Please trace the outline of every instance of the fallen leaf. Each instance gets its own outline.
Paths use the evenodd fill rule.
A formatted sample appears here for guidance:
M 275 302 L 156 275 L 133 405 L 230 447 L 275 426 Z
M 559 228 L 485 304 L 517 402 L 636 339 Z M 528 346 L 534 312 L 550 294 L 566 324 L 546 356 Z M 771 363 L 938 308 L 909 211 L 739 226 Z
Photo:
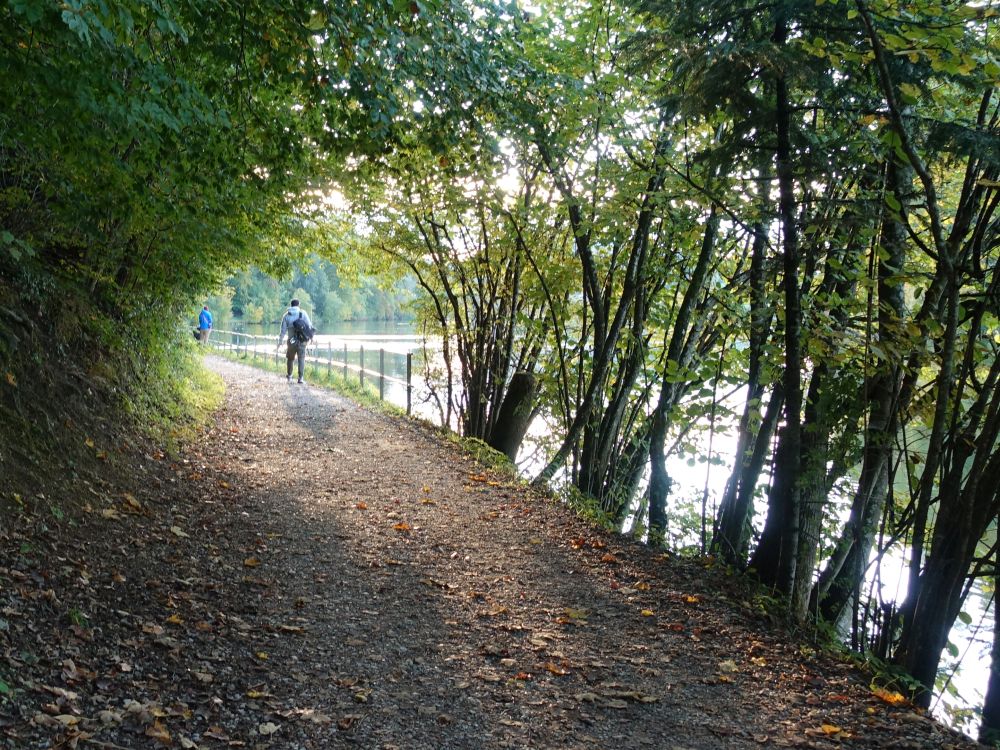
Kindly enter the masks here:
M 14 375 L 9 372 L 5 373 L 7 383 L 13 387 L 17 387 L 17 381 Z
M 643 609 L 640 614 L 645 617 L 650 617 L 655 615 L 654 611 L 649 609 Z
M 889 690 L 879 687 L 872 688 L 872 693 L 881 700 L 891 705 L 899 705 L 907 703 L 907 698 L 898 692 Z
M 350 729 L 364 717 L 358 714 L 348 714 L 337 721 L 337 727 L 342 731 L 346 731 Z
M 249 567 L 251 568 L 258 567 L 261 563 L 260 559 L 256 557 L 250 557 L 245 559 L 243 563 L 245 567 Z
M 366 510 L 369 508 L 368 507 L 367 503 L 363 501 L 360 501 L 356 503 L 356 509 L 361 510 Z
M 841 733 L 843 730 L 839 727 L 835 725 L 823 723 L 820 728 L 823 733 L 827 735 L 831 735 Z
M 268 723 L 263 723 L 258 726 L 257 730 L 259 734 L 266 736 L 275 734 L 279 730 L 279 726 L 270 722 L 266 722 Z
M 176 536 L 182 538 L 187 538 L 190 536 L 177 526 L 171 526 L 169 530 Z
M 557 676 L 563 676 L 569 674 L 569 670 L 563 668 L 559 666 L 552 662 L 546 662 L 544 665 L 544 669 L 550 673 Z
M 408 523 L 404 522 L 400 522 L 393 525 L 393 529 L 402 532 L 407 532 L 413 529 Z
M 146 728 L 144 734 L 162 744 L 167 745 L 172 744 L 172 738 L 169 732 L 163 724 L 158 719 Z

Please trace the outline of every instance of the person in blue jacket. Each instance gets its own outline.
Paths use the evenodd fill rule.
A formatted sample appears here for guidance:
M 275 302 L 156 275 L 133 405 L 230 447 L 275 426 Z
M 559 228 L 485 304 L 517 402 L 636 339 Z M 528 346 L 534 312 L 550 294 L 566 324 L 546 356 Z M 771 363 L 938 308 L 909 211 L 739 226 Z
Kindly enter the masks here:
M 291 299 L 288 310 L 282 318 L 277 347 L 278 349 L 287 332 L 288 339 L 286 355 L 287 374 L 286 378 L 290 383 L 293 369 L 293 362 L 297 357 L 298 363 L 298 384 L 303 383 L 305 357 L 308 339 L 299 340 L 295 332 L 294 324 L 300 317 L 306 325 L 307 330 L 312 330 L 312 325 L 308 315 L 300 308 L 298 299 Z
M 212 329 L 213 317 L 207 305 L 204 305 L 199 315 L 199 342 L 204 345 L 207 344 Z

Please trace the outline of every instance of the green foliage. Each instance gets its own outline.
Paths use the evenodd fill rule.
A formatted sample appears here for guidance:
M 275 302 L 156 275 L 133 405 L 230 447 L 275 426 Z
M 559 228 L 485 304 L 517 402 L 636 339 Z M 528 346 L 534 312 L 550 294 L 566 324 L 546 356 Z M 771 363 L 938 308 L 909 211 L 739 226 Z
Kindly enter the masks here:
M 300 268 L 296 268 L 283 277 L 275 277 L 258 268 L 244 270 L 228 279 L 227 286 L 232 288 L 231 304 L 226 304 L 222 299 L 225 321 L 230 311 L 234 319 L 243 323 L 271 325 L 279 322 L 291 298 L 297 298 L 319 328 L 331 327 L 340 321 L 363 320 L 399 320 L 408 317 L 407 308 L 412 297 L 412 282 L 387 277 L 367 276 L 347 281 L 341 277 L 335 264 L 313 253 L 307 257 Z

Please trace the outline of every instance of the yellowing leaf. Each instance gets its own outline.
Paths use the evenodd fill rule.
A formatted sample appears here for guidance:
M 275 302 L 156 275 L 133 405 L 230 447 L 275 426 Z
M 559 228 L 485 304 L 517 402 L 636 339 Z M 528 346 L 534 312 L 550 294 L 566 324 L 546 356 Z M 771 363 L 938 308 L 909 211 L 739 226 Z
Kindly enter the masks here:
M 126 502 L 129 506 L 137 510 L 142 508 L 141 504 L 133 494 L 127 492 L 123 494 L 123 495 Z
M 164 725 L 157 719 L 154 723 L 148 726 L 145 731 L 145 735 L 153 739 L 162 744 L 167 745 L 171 744 L 172 740 L 171 736 Z
M 908 701 L 903 695 L 895 691 L 891 691 L 880 687 L 875 687 L 872 691 L 874 695 L 883 701 L 891 705 L 897 705 L 904 704 Z
M 402 532 L 407 532 L 413 529 L 408 523 L 404 522 L 400 522 L 393 525 L 393 529 Z
M 835 725 L 823 723 L 820 728 L 823 733 L 827 735 L 831 735 L 841 733 L 843 730 L 839 727 Z
M 181 625 L 184 621 L 182 617 L 175 613 L 170 616 L 166 618 L 166 622 L 176 625 Z
M 569 674 L 569 670 L 563 668 L 559 666 L 552 662 L 546 662 L 544 665 L 545 670 L 554 675 L 559 676 L 563 676 Z
M 369 508 L 368 507 L 367 503 L 363 501 L 359 501 L 356 505 L 355 507 L 359 510 L 366 510 Z
M 613 564 L 618 562 L 618 560 L 613 554 L 609 553 L 605 553 L 601 558 L 601 562 Z
M 6 382 L 13 387 L 17 387 L 17 382 L 15 377 L 11 372 L 6 372 L 5 377 L 6 375 Z
M 645 582 L 637 582 L 634 587 L 636 590 L 643 591 L 648 591 L 651 587 L 649 583 Z
M 683 598 L 685 602 L 691 604 L 697 603 L 701 600 L 697 596 L 691 595 L 687 595 Z
M 649 609 L 643 609 L 640 614 L 645 617 L 650 617 L 655 615 L 654 611 Z
M 94 441 L 90 438 L 89 437 L 85 439 L 85 443 L 86 447 L 93 449 L 95 445 Z
M 260 651 L 255 654 L 258 659 L 262 660 L 266 660 L 270 657 L 268 653 L 263 651 Z
M 262 563 L 257 557 L 251 557 L 244 560 L 244 566 L 252 568 L 257 567 Z

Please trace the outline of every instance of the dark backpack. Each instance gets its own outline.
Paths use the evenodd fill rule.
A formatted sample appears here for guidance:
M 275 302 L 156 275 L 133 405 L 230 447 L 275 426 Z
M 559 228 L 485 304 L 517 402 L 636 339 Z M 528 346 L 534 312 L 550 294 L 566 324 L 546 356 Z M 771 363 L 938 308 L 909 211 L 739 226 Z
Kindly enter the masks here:
M 300 342 L 308 342 L 314 337 L 315 329 L 306 322 L 300 310 L 299 317 L 292 322 L 292 329 L 296 340 Z

